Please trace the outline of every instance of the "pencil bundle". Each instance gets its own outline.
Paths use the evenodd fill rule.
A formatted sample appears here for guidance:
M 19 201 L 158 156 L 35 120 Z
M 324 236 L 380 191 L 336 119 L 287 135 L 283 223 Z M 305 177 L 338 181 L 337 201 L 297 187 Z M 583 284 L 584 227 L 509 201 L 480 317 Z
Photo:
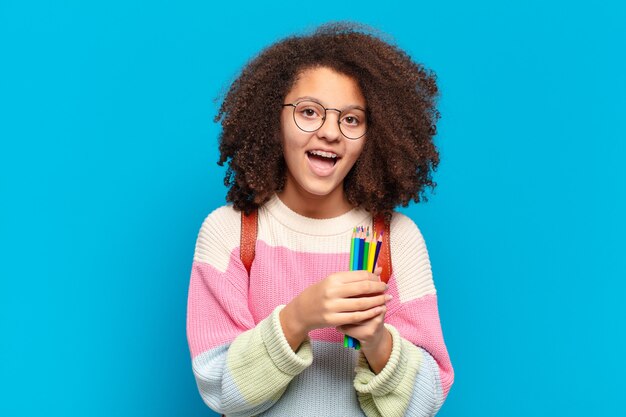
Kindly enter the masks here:
M 373 273 L 376 267 L 377 260 L 381 249 L 383 232 L 378 234 L 374 231 L 371 235 L 369 227 L 365 228 L 361 226 L 354 228 L 352 235 L 350 246 L 350 254 L 349 267 L 351 271 L 356 270 L 367 270 Z M 344 335 L 344 347 L 354 348 L 359 351 L 360 345 L 359 341 L 347 335 Z

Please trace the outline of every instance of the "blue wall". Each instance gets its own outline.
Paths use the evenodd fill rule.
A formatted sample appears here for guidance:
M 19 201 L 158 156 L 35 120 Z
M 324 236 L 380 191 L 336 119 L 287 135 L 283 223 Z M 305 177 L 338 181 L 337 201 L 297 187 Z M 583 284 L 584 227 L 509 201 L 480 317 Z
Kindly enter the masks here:
M 456 381 L 440 416 L 477 416 L 618 415 L 623 409 L 616 396 L 623 391 L 626 270 L 625 252 L 626 14 L 619 2 L 482 2 L 444 1 L 393 6 L 389 3 L 293 2 L 280 5 L 159 1 L 59 2 L 3 0 L 0 4 L 0 321 L 1 416 L 136 416 L 211 415 L 196 391 L 185 334 L 186 296 L 195 239 L 204 216 L 224 201 L 223 169 L 217 166 L 216 98 L 253 54 L 280 37 L 334 19 L 354 19 L 373 25 L 394 36 L 400 46 L 437 73 L 442 93 L 438 143 L 443 159 L 436 176 L 439 186 L 429 202 L 403 210 L 418 223 L 428 243 L 437 286 L 444 334 L 456 373 Z

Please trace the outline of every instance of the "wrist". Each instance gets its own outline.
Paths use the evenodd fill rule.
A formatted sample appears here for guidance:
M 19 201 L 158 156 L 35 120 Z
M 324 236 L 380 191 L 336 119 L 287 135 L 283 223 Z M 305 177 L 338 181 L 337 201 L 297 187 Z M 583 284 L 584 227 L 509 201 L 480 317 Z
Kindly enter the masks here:
M 393 344 L 393 338 L 389 330 L 383 327 L 382 335 L 378 342 L 362 345 L 361 349 L 370 367 L 375 374 L 380 373 L 387 363 L 391 355 Z
M 308 334 L 307 330 L 298 319 L 292 303 L 288 303 L 279 313 L 279 318 L 282 329 L 286 339 L 294 352 L 297 351 L 302 342 L 307 338 Z

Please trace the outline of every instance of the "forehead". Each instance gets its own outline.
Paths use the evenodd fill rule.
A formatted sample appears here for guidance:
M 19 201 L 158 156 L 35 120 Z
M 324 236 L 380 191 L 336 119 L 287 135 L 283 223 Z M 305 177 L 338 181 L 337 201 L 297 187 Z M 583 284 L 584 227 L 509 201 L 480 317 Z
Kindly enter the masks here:
M 366 103 L 360 88 L 356 80 L 351 77 L 326 67 L 318 67 L 316 68 L 306 69 L 299 74 L 292 88 L 286 96 L 286 101 L 291 101 L 303 97 L 309 97 L 317 99 L 324 105 L 339 108 L 358 105 L 364 108 Z

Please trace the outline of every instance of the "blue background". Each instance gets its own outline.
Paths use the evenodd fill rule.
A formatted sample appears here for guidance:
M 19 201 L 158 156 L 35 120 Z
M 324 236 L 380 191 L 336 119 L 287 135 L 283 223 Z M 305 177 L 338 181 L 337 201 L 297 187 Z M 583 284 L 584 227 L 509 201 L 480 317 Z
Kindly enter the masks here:
M 1 257 L 0 416 L 134 416 L 213 415 L 200 399 L 192 373 L 185 331 L 187 289 L 196 236 L 204 216 L 224 202 L 223 169 L 216 165 L 218 127 L 212 122 L 217 106 L 214 101 L 250 57 L 277 39 L 330 20 L 351 19 L 370 24 L 392 35 L 400 46 L 437 73 L 441 92 L 438 144 L 443 159 L 436 176 L 438 187 L 429 202 L 404 209 L 421 227 L 431 255 L 444 334 L 457 376 L 440 416 L 480 416 L 622 415 L 625 371 L 625 266 L 626 12 L 617 2 L 407 2 L 287 2 L 278 4 L 153 1 L 63 2 L 3 0 L 0 4 L 0 215 Z

